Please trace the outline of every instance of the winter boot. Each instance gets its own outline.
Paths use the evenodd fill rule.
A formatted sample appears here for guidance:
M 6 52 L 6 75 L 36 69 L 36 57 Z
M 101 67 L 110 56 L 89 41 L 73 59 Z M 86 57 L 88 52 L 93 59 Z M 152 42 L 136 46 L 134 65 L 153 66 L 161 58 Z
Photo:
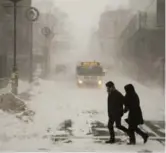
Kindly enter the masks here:
M 143 137 L 144 141 L 144 145 L 146 143 L 149 137 L 149 135 L 147 134 Z
M 128 145 L 135 145 L 136 143 L 136 139 L 134 131 L 130 131 L 129 134 L 129 143 L 126 144 Z
M 133 142 L 131 141 L 126 144 L 128 145 L 135 145 L 136 143 L 137 142 Z
M 111 138 L 111 139 L 105 142 L 106 143 L 110 143 L 111 144 L 115 143 L 115 139 Z

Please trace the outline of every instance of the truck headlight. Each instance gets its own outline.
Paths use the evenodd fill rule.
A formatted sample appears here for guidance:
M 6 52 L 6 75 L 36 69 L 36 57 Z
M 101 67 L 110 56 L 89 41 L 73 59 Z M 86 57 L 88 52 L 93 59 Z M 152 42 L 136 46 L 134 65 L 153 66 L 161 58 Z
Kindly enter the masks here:
M 100 81 L 99 79 L 98 84 L 101 85 L 102 83 L 101 79 Z
M 78 80 L 78 83 L 81 84 L 84 82 L 82 80 Z

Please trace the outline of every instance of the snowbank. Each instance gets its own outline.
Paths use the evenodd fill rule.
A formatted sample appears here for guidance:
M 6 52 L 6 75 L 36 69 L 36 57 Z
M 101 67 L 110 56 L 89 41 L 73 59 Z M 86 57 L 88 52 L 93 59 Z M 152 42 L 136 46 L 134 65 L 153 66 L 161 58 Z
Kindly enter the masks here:
M 26 107 L 26 106 L 25 102 L 20 99 L 13 94 L 11 93 L 6 93 L 8 94 L 4 94 L 0 95 L 0 108 L 1 110 L 10 112 L 10 111 L 18 113 L 19 112 L 25 111 Z
M 18 92 L 19 94 L 28 90 L 31 86 L 31 84 L 29 82 L 25 81 L 19 80 L 19 85 Z
M 25 81 L 19 80 L 18 93 L 19 94 L 26 91 L 30 88 L 30 86 L 29 82 Z M 11 92 L 11 86 L 10 81 L 7 86 L 4 88 L 0 89 L 0 95 L 3 94 Z

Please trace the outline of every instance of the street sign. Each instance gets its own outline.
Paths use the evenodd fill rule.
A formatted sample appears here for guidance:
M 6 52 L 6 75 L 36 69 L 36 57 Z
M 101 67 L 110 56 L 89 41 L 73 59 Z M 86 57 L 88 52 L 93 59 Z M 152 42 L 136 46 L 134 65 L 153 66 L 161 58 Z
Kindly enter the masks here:
M 47 37 L 52 33 L 50 28 L 48 27 L 44 27 L 44 29 L 43 27 L 41 31 L 43 35 Z
M 26 12 L 26 18 L 31 21 L 36 21 L 39 17 L 39 11 L 34 7 L 30 7 Z

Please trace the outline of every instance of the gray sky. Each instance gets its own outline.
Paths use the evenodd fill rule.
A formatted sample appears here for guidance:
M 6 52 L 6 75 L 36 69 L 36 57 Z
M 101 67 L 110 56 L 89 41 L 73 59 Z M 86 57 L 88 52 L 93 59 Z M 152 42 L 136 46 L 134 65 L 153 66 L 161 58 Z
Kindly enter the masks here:
M 59 7 L 64 11 L 68 13 L 71 20 L 81 27 L 86 27 L 95 26 L 99 19 L 101 12 L 106 9 L 107 5 L 111 5 L 109 6 L 113 9 L 115 9 L 121 5 L 126 6 L 127 4 L 127 0 L 90 0 L 54 0 L 55 5 Z
M 46 5 L 45 6 L 46 2 L 50 2 L 61 9 L 63 11 L 67 13 L 68 13 L 69 16 L 73 23 L 77 24 L 79 27 L 83 27 L 83 28 L 92 26 L 96 26 L 97 23 L 99 19 L 101 13 L 107 8 L 115 9 L 119 7 L 120 6 L 124 7 L 128 5 L 128 0 L 33 0 L 33 2 L 41 2 L 39 7 L 44 10 L 49 10 L 49 8 L 48 8 L 50 4 Z
M 98 25 L 98 23 L 101 13 L 107 8 L 116 9 L 121 6 L 127 6 L 128 2 L 128 0 L 85 0 L 54 0 L 55 5 L 65 12 L 68 13 L 70 19 L 73 24 L 74 31 L 76 36 L 76 40 L 78 40 L 78 46 L 82 46 L 81 49 L 86 50 L 86 47 L 84 48 L 83 46 L 86 46 L 88 44 L 92 28 L 93 29 L 97 29 Z M 80 40 L 82 40 L 81 42 L 80 44 Z
M 92 30 L 96 30 L 98 26 L 98 22 L 101 14 L 104 10 L 109 9 L 116 9 L 119 7 L 128 7 L 128 0 L 33 0 L 33 2 L 40 2 L 40 5 L 39 5 L 35 7 L 39 7 L 41 11 L 42 10 L 49 11 L 51 6 L 53 5 L 59 8 L 60 8 L 60 10 L 67 13 L 69 17 L 70 23 L 72 23 L 72 29 L 73 29 L 72 33 L 75 37 L 75 42 L 73 43 L 77 46 L 76 48 L 82 52 L 88 51 L 88 49 L 87 49 L 90 37 Z M 51 2 L 50 4 L 47 2 Z

